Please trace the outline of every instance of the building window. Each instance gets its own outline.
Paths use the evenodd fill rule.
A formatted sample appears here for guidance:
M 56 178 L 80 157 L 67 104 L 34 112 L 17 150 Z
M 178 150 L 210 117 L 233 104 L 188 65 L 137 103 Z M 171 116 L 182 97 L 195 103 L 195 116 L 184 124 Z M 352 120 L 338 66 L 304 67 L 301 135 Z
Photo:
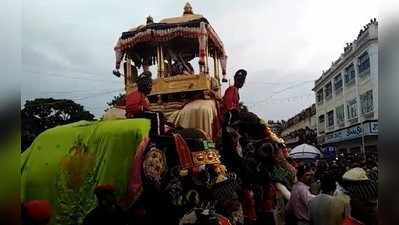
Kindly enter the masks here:
M 362 95 L 360 95 L 361 112 L 362 114 L 366 114 L 372 112 L 373 112 L 373 99 L 372 90 L 370 90 L 368 91 Z
M 343 88 L 343 86 L 342 77 L 340 73 L 339 75 L 335 76 L 334 79 L 334 90 L 336 95 L 342 92 Z
M 346 69 L 345 67 L 345 85 L 351 85 L 355 83 L 355 68 L 353 64 L 349 65 Z
M 323 89 L 321 89 L 318 91 L 317 92 L 316 96 L 318 105 L 323 104 L 323 98 L 324 100 L 323 93 Z
M 343 127 L 344 125 L 345 118 L 344 109 L 344 105 L 339 105 L 341 106 L 336 107 L 335 111 L 336 113 L 337 124 L 339 127 Z
M 325 117 L 324 115 L 320 115 L 319 118 L 319 124 L 318 129 L 319 127 L 319 133 L 323 133 L 325 129 Z
M 358 66 L 359 76 L 363 76 L 369 74 L 370 70 L 370 60 L 368 52 L 366 50 L 358 59 Z
M 353 122 L 357 122 L 357 103 L 356 98 L 350 101 L 348 101 L 347 106 L 347 116 L 349 121 L 353 123 Z
M 331 82 L 328 82 L 326 85 L 324 91 L 325 89 L 325 96 L 326 100 L 328 100 L 332 98 L 332 86 Z
M 334 114 L 333 110 L 332 110 L 328 112 L 327 115 L 327 126 L 330 128 L 334 127 Z

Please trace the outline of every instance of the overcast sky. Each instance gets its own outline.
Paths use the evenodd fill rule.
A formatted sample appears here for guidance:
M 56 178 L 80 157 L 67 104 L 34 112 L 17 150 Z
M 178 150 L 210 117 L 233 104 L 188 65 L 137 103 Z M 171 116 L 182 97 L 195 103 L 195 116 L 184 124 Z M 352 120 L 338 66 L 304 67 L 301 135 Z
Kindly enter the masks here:
M 314 95 L 311 90 L 316 79 L 330 66 L 332 61 L 338 58 L 347 42 L 353 41 L 362 27 L 372 18 L 377 17 L 377 1 L 373 0 L 322 0 L 253 0 L 249 1 L 239 0 L 192 0 L 193 13 L 205 15 L 224 43 L 228 56 L 228 74 L 230 78 L 238 68 L 245 68 L 248 72 L 247 82 L 241 93 L 241 99 L 250 109 L 266 119 L 287 119 L 314 103 Z M 186 0 L 148 0 L 144 1 L 122 0 L 37 0 L 24 2 L 22 13 L 22 63 L 21 101 L 41 97 L 70 98 L 81 104 L 98 117 L 102 115 L 108 101 L 123 90 L 123 82 L 111 74 L 114 64 L 113 48 L 121 32 L 144 23 L 147 16 L 151 15 L 156 22 L 163 18 L 181 15 Z

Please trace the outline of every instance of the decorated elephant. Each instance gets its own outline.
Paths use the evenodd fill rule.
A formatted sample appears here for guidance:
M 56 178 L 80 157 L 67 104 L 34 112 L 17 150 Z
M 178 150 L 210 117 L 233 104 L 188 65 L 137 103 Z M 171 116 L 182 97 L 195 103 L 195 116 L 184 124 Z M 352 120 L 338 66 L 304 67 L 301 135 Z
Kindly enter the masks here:
M 35 200 L 46 200 L 50 203 L 53 213 L 49 224 L 66 225 L 74 225 L 81 224 L 88 212 L 96 206 L 96 199 L 93 191 L 96 186 L 104 184 L 109 184 L 113 186 L 117 197 L 122 205 L 127 205 L 129 173 L 132 166 L 132 159 L 140 142 L 148 135 L 150 124 L 148 120 L 142 119 L 127 119 L 125 120 L 101 121 L 82 121 L 61 126 L 46 130 L 37 137 L 32 144 L 21 156 L 21 199 L 23 203 Z
M 222 160 L 226 165 L 228 170 L 237 173 L 243 184 L 242 197 L 243 208 L 246 224 L 281 224 L 283 220 L 284 203 L 290 196 L 289 190 L 292 186 L 295 180 L 295 170 L 286 160 L 285 148 L 283 140 L 275 135 L 262 121 L 258 116 L 250 112 L 234 112 L 226 115 L 222 130 L 222 139 L 220 143 L 220 147 Z
M 240 183 L 236 176 L 226 170 L 213 143 L 204 132 L 194 129 L 182 129 L 172 131 L 166 135 L 148 138 L 150 121 L 143 119 L 128 119 L 124 120 L 98 121 L 92 122 L 83 121 L 53 128 L 42 133 L 22 155 L 21 166 L 21 198 L 24 203 L 39 199 L 48 200 L 53 210 L 53 216 L 49 224 L 81 224 L 88 212 L 96 206 L 96 199 L 93 191 L 96 186 L 107 184 L 113 185 L 120 206 L 124 209 L 130 224 L 171 224 L 188 223 L 186 218 L 192 218 L 194 212 L 198 214 L 196 223 L 214 224 L 215 219 L 237 225 L 242 219 L 242 212 L 237 195 Z
M 188 128 L 175 130 L 164 136 L 160 136 L 144 141 L 136 154 L 134 165 L 137 165 L 132 170 L 129 185 L 132 200 L 131 215 L 136 216 L 131 220 L 138 224 L 182 224 L 197 223 L 188 218 L 209 218 L 208 222 L 201 221 L 202 224 L 213 224 L 211 214 L 203 212 L 215 211 L 217 218 L 226 218 L 232 224 L 243 224 L 242 209 L 239 196 L 241 183 L 237 176 L 226 169 L 220 160 L 220 155 L 214 144 L 205 132 L 198 129 Z

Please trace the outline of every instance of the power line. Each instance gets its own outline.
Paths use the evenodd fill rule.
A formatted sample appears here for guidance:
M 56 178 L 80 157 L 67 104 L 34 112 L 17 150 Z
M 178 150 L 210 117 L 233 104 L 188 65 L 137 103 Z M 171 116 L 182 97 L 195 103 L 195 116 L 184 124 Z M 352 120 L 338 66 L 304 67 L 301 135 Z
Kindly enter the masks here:
M 289 89 L 295 88 L 303 85 L 307 83 L 314 82 L 312 81 L 311 81 L 307 80 L 309 81 L 304 81 L 300 83 L 293 85 L 290 86 L 285 88 L 278 91 L 273 92 L 274 95 L 271 96 L 273 96 L 277 94 L 281 93 Z
M 258 81 L 248 81 L 249 84 L 256 84 L 260 85 L 264 84 L 265 85 L 284 85 L 284 84 L 288 85 L 293 83 L 304 82 L 314 82 L 314 80 L 306 80 L 302 81 L 298 80 L 300 81 L 290 81 L 278 82 L 274 82 Z
M 75 95 L 59 95 L 54 97 L 58 98 L 73 99 L 71 100 L 75 99 L 80 100 L 80 99 L 82 95 L 78 95 L 79 94 Z M 85 95 L 88 94 L 89 96 L 93 96 L 96 97 L 98 95 L 99 96 L 103 95 L 104 92 L 93 92 L 91 93 L 84 93 Z M 124 90 L 116 90 L 114 91 L 110 91 L 110 93 L 122 92 Z M 82 97 L 85 98 L 87 97 Z M 108 94 L 107 92 L 106 94 Z
M 71 70 L 70 70 L 66 68 L 62 68 L 62 70 L 67 72 L 69 73 L 73 73 L 81 75 L 86 75 L 98 77 L 100 75 L 102 75 L 99 73 L 93 73 L 85 71 Z M 32 69 L 37 71 L 38 70 L 42 69 L 44 68 L 32 66 L 28 66 L 26 67 Z M 103 75 L 107 75 L 105 74 L 103 74 Z M 23 66 L 25 67 L 27 66 L 25 66 Z
M 121 91 L 119 88 L 118 90 L 116 90 L 104 92 L 99 93 L 95 95 L 93 95 L 77 98 L 65 99 L 57 100 L 53 102 L 49 103 L 44 103 L 29 105 L 32 106 L 36 106 L 47 105 L 51 105 L 67 101 L 71 100 L 76 101 L 87 99 L 89 98 L 101 96 L 101 95 L 113 93 Z
M 86 89 L 86 90 L 63 91 L 40 91 L 40 93 L 45 94 L 53 94 L 57 95 L 72 94 L 93 94 L 102 93 L 104 91 L 112 91 L 116 89 L 102 89 L 94 92 Z M 123 89 L 119 89 L 122 91 L 123 91 Z
M 117 90 L 106 92 L 101 93 L 97 95 L 88 96 L 76 99 L 74 100 L 81 100 L 93 97 L 101 96 L 102 95 L 116 92 L 120 92 L 122 90 L 120 89 Z
M 269 98 L 258 101 L 245 103 L 246 104 L 250 104 L 252 105 L 265 103 L 270 102 L 274 102 L 276 101 L 280 102 L 285 100 L 294 101 L 297 99 L 301 99 L 300 100 L 309 98 L 313 98 L 314 96 L 314 94 L 308 94 L 304 95 L 298 96 L 293 96 L 281 98 Z
M 63 74 L 54 72 L 32 71 L 34 70 L 25 70 L 25 72 L 27 72 L 31 74 L 32 75 L 37 75 L 50 77 L 55 78 L 64 78 L 78 80 L 82 80 L 98 82 L 106 82 L 111 83 L 109 82 L 116 83 L 122 83 L 119 81 L 107 80 L 95 79 L 91 79 L 80 77 L 71 76 L 67 76 Z
M 304 81 L 298 84 L 292 85 L 286 88 L 282 89 L 278 91 L 273 92 L 273 94 L 267 98 L 259 101 L 254 102 L 253 104 L 269 102 L 267 101 L 271 100 L 283 100 L 287 99 L 301 97 L 299 96 L 295 96 L 286 98 L 276 99 L 272 99 L 273 97 L 274 96 L 283 92 L 289 89 L 290 89 L 301 86 L 301 85 L 314 81 Z M 313 94 L 302 95 L 304 96 L 307 96 L 312 95 L 313 97 Z

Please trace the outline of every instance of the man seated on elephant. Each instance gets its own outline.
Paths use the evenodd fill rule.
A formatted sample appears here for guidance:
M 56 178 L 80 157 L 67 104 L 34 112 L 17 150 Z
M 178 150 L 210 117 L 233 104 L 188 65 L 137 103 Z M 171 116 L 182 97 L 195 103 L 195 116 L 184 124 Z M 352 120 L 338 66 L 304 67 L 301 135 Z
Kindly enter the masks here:
M 152 88 L 152 84 L 151 73 L 150 71 L 144 71 L 137 79 L 137 90 L 127 95 L 126 100 L 126 118 L 146 118 L 151 120 L 151 124 L 150 135 L 154 136 L 155 135 L 159 135 L 164 133 L 164 124 L 163 126 L 164 121 L 163 114 L 159 112 L 155 112 L 151 111 L 150 107 L 150 103 L 147 97 L 151 92 Z

